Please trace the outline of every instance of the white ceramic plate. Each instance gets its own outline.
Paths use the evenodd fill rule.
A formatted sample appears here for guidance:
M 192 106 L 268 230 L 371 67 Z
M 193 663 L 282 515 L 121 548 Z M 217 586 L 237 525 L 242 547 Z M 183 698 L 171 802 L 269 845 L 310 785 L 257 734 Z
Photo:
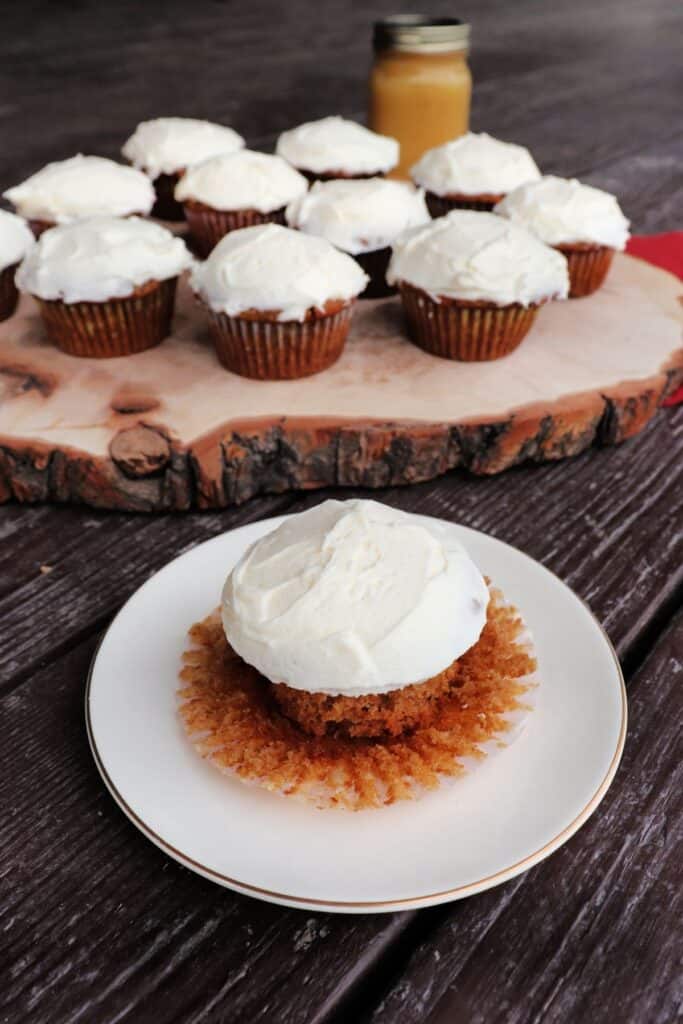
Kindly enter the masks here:
M 168 564 L 134 594 L 112 622 L 95 657 L 86 693 L 86 717 L 91 746 L 99 770 L 116 801 L 142 832 L 169 855 L 205 877 L 243 893 L 285 905 L 343 912 L 379 912 L 431 905 L 476 893 L 513 877 L 545 858 L 576 832 L 598 806 L 616 772 L 626 732 L 626 696 L 619 664 L 608 639 L 586 606 L 558 578 L 520 551 L 477 531 L 459 527 L 462 541 L 478 565 L 521 611 L 535 639 L 541 684 L 520 736 L 463 777 L 418 799 L 368 811 L 320 810 L 237 781 L 204 762 L 186 739 L 176 711 L 177 676 L 188 628 L 215 608 L 225 576 L 249 544 L 283 520 L 271 519 L 239 528 L 202 544 Z

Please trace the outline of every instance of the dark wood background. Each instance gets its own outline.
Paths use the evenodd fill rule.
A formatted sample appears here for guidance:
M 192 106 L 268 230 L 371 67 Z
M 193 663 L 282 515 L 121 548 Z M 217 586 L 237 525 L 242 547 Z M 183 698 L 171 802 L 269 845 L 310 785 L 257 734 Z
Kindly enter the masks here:
M 153 572 L 181 551 L 232 526 L 318 503 L 326 493 L 268 497 L 222 513 L 150 517 L 68 508 L 6 506 L 0 510 L 0 831 L 0 1020 L 13 1024 L 125 1021 L 308 1024 L 488 1024 L 492 1022 L 671 1022 L 681 1010 L 681 769 L 683 409 L 666 409 L 640 437 L 615 450 L 592 450 L 566 463 L 521 467 L 489 480 L 457 474 L 414 487 L 373 493 L 390 504 L 457 520 L 512 542 L 554 570 L 586 600 L 609 632 L 622 660 L 630 694 L 630 725 L 625 756 L 614 786 L 589 824 L 552 858 L 504 886 L 451 906 L 385 916 L 338 916 L 286 910 L 230 894 L 169 861 L 127 822 L 103 788 L 87 750 L 82 708 L 85 677 L 98 638 L 120 604 Z M 114 155 L 139 119 L 164 114 L 196 115 L 229 122 L 258 146 L 292 123 L 333 112 L 363 116 L 372 18 L 411 6 L 398 0 L 228 3 L 80 2 L 3 4 L 0 44 L 1 186 L 8 187 L 46 162 L 81 151 Z M 557 4 L 463 0 L 456 11 L 473 22 L 474 127 L 530 145 L 544 170 L 582 178 L 617 192 L 637 232 L 683 227 L 683 22 L 679 0 L 580 0 Z

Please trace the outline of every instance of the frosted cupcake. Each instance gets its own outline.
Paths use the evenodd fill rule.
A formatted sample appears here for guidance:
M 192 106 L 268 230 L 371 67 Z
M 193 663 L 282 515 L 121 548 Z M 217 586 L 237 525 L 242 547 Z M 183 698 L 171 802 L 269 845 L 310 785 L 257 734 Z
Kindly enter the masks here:
M 541 304 L 551 299 L 566 298 L 568 291 L 567 261 L 562 255 L 544 244 L 528 231 L 490 213 L 456 210 L 424 227 L 408 233 L 395 243 L 387 275 L 388 281 L 398 287 L 407 317 L 411 338 L 418 346 L 435 355 L 465 361 L 491 360 L 508 354 L 518 346 L 530 328 Z
M 225 582 L 220 611 L 192 628 L 181 674 L 180 713 L 188 735 L 203 757 L 220 769 L 276 793 L 312 800 L 317 806 L 357 810 L 411 798 L 464 771 L 463 758 L 483 759 L 482 745 L 499 739 L 508 727 L 507 712 L 523 712 L 518 698 L 528 689 L 535 664 L 530 638 L 515 610 L 486 581 L 460 542 L 456 526 L 392 509 L 376 501 L 327 501 L 284 522 L 256 543 L 242 557 Z
M 389 295 L 395 290 L 386 284 L 386 272 L 391 252 L 391 245 L 405 230 L 425 224 L 430 220 L 423 193 L 408 184 L 377 178 L 363 180 L 339 180 L 315 183 L 310 191 L 287 207 L 286 216 L 289 225 L 310 234 L 325 238 L 339 249 L 353 256 L 371 279 L 363 296 L 373 298 Z
M 12 213 L 0 209 L 0 321 L 9 318 L 15 310 L 18 302 L 18 293 L 15 282 L 15 276 L 18 266 L 33 246 L 34 237 L 24 220 Z
M 512 191 L 495 209 L 495 213 L 530 230 L 539 238 L 565 255 L 569 268 L 571 297 L 582 297 L 594 293 L 603 283 L 609 271 L 615 251 L 623 250 L 629 237 L 629 223 L 613 195 L 573 179 L 546 176 L 535 182 L 531 182 Z
M 174 199 L 174 189 L 180 177 L 189 166 L 218 155 L 237 151 L 245 145 L 244 140 L 239 134 L 229 127 L 197 119 L 177 117 L 165 117 L 141 122 L 122 148 L 122 155 L 137 168 L 147 174 L 154 183 L 156 202 L 152 212 L 155 217 L 175 221 L 183 219 L 182 205 Z
M 382 176 L 398 165 L 400 152 L 399 143 L 395 139 L 375 133 L 361 125 L 337 116 L 332 116 L 316 121 L 303 124 L 280 135 L 277 141 L 276 152 L 311 180 L 325 180 L 337 178 L 362 178 Z
M 366 286 L 367 277 L 355 261 L 323 239 L 311 237 L 275 224 L 267 224 L 232 232 L 220 242 L 206 262 L 196 267 L 192 276 L 192 285 L 207 307 L 210 329 L 219 359 L 229 370 L 247 377 L 276 380 L 303 377 L 319 372 L 333 363 L 341 354 L 349 329 L 353 302 Z
M 272 222 L 285 224 L 285 207 L 308 189 L 308 180 L 280 157 L 242 149 L 236 153 L 215 157 L 192 167 L 183 175 L 175 189 L 175 198 L 182 203 L 195 246 L 200 255 L 206 256 L 228 232 L 257 224 Z
M 53 343 L 70 355 L 103 358 L 127 355 L 150 348 L 159 343 L 170 332 L 177 276 L 193 262 L 183 242 L 159 225 L 134 217 L 123 219 L 102 217 L 54 228 L 45 232 L 20 266 L 16 276 L 17 287 L 36 297 L 48 336 Z
M 509 192 L 525 182 L 536 180 L 540 177 L 540 171 L 528 150 L 522 146 L 501 141 L 486 134 L 469 133 L 426 152 L 411 170 L 411 177 L 415 183 L 426 190 L 428 206 L 433 217 L 441 216 L 456 208 L 489 211 Z
M 18 214 L 26 219 L 37 237 L 48 228 L 96 216 L 109 216 L 124 217 L 135 214 L 146 215 L 150 213 L 155 197 L 153 186 L 145 174 L 133 168 L 124 166 L 105 158 L 79 155 L 72 158 L 49 164 L 21 184 L 6 191 L 4 195 L 14 206 Z

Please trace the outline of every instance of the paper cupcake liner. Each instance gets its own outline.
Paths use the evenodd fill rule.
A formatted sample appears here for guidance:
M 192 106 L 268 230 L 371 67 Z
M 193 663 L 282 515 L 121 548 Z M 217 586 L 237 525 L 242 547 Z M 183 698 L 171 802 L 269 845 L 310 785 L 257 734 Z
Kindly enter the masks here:
M 446 215 L 455 209 L 461 209 L 485 212 L 490 212 L 498 202 L 502 200 L 503 195 L 484 194 L 478 197 L 454 194 L 443 197 L 428 191 L 425 198 L 429 212 L 433 219 Z
M 0 322 L 8 319 L 14 312 L 18 303 L 18 292 L 14 280 L 16 271 L 19 264 L 16 263 L 3 269 L 0 273 Z
M 353 255 L 355 259 L 370 279 L 360 298 L 382 298 L 396 293 L 396 288 L 389 285 L 386 281 L 386 274 L 391 255 L 391 247 L 386 247 L 381 249 Z
M 606 246 L 596 246 L 584 243 L 560 245 L 554 247 L 567 258 L 570 284 L 569 298 L 586 297 L 599 289 L 607 277 L 614 255 L 614 249 Z
M 184 204 L 184 214 L 189 226 L 191 236 L 198 254 L 203 257 L 207 257 L 222 238 L 232 231 L 251 226 L 269 223 L 285 224 L 285 207 L 266 213 L 251 209 L 231 211 L 216 210 L 196 201 L 189 201 Z
M 137 290 L 130 297 L 115 298 L 102 302 L 81 302 L 68 304 L 60 300 L 48 300 L 37 299 L 48 336 L 53 343 L 64 352 L 77 357 L 108 358 L 129 355 L 154 347 L 170 333 L 177 278 L 173 278 L 159 282 L 151 282 Z
M 434 355 L 449 359 L 469 362 L 494 360 L 510 353 L 520 344 L 530 328 L 538 311 L 537 304 L 527 307 L 517 304 L 498 306 L 483 302 L 470 302 L 445 298 L 440 302 L 435 301 L 423 291 L 403 282 L 399 287 L 411 338 L 419 347 Z
M 183 205 L 174 198 L 174 190 L 183 172 L 170 173 L 161 173 L 153 181 L 156 197 L 154 206 L 151 212 L 151 216 L 165 221 L 181 221 L 185 220 Z
M 209 311 L 209 325 L 219 360 L 229 370 L 246 377 L 264 380 L 282 380 L 306 377 L 324 370 L 335 362 L 342 352 L 350 325 L 352 304 L 348 303 L 332 313 L 312 316 L 302 322 L 296 321 L 259 320 Z
M 415 798 L 427 790 L 452 783 L 488 756 L 504 756 L 504 749 L 519 736 L 532 709 L 538 680 L 534 644 L 519 614 L 498 591 L 492 589 L 488 620 L 478 642 L 462 658 L 462 682 L 441 702 L 438 724 L 411 730 L 400 736 L 378 739 L 308 735 L 282 714 L 271 697 L 269 684 L 228 647 L 218 612 L 192 627 L 180 674 L 179 711 L 188 738 L 200 755 L 220 771 L 244 782 L 327 809 L 340 808 L 356 811 Z

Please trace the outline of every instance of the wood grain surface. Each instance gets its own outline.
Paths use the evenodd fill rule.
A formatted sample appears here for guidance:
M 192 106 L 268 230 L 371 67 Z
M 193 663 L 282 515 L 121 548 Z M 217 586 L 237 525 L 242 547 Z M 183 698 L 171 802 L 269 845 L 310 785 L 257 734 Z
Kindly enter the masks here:
M 515 544 L 554 570 L 589 603 L 619 649 L 632 703 L 625 758 L 612 789 L 591 822 L 548 861 L 503 886 L 455 905 L 384 917 L 312 914 L 270 906 L 223 891 L 168 860 L 132 827 L 105 792 L 89 755 L 81 711 L 86 671 L 99 635 L 121 603 L 154 571 L 184 549 L 235 525 L 313 504 L 331 492 L 269 496 L 223 512 L 149 516 L 9 503 L 0 510 L 0 915 L 0 1020 L 5 1024 L 196 1022 L 310 1024 L 623 1022 L 668 1024 L 680 1014 L 681 886 L 680 696 L 683 485 L 683 409 L 669 409 L 633 440 L 613 449 L 593 449 L 565 463 L 522 466 L 496 478 L 469 478 L 457 469 L 439 480 L 372 493 L 395 506 L 463 522 Z M 48 4 L 41 0 L 4 9 L 0 69 L 3 186 L 76 149 L 113 155 L 138 118 L 167 112 L 227 119 L 256 142 L 297 121 L 335 111 L 362 114 L 371 18 L 408 5 L 379 0 L 373 8 L 325 1 L 317 5 L 181 3 Z M 513 6 L 469 0 L 458 9 L 474 22 L 475 126 L 530 145 L 545 169 L 584 177 L 619 193 L 637 231 L 683 227 L 681 8 L 664 0 L 541 5 L 525 0 Z
M 26 295 L 14 316 L 0 325 L 0 379 L 6 390 L 0 405 L 0 500 L 78 502 L 98 507 L 137 511 L 180 511 L 238 504 L 260 494 L 332 485 L 373 487 L 423 481 L 460 467 L 477 474 L 495 474 L 527 460 L 541 462 L 572 457 L 593 444 L 617 444 L 641 431 L 683 379 L 683 286 L 677 277 L 638 259 L 618 252 L 607 281 L 599 293 L 581 301 L 548 304 L 520 348 L 504 360 L 466 364 L 432 357 L 407 340 L 398 297 L 358 303 L 342 357 L 325 372 L 300 381 L 252 381 L 222 371 L 206 333 L 206 317 L 185 281 L 179 283 L 173 331 L 160 346 L 130 358 L 101 361 L 75 359 L 47 345 L 35 302 Z

